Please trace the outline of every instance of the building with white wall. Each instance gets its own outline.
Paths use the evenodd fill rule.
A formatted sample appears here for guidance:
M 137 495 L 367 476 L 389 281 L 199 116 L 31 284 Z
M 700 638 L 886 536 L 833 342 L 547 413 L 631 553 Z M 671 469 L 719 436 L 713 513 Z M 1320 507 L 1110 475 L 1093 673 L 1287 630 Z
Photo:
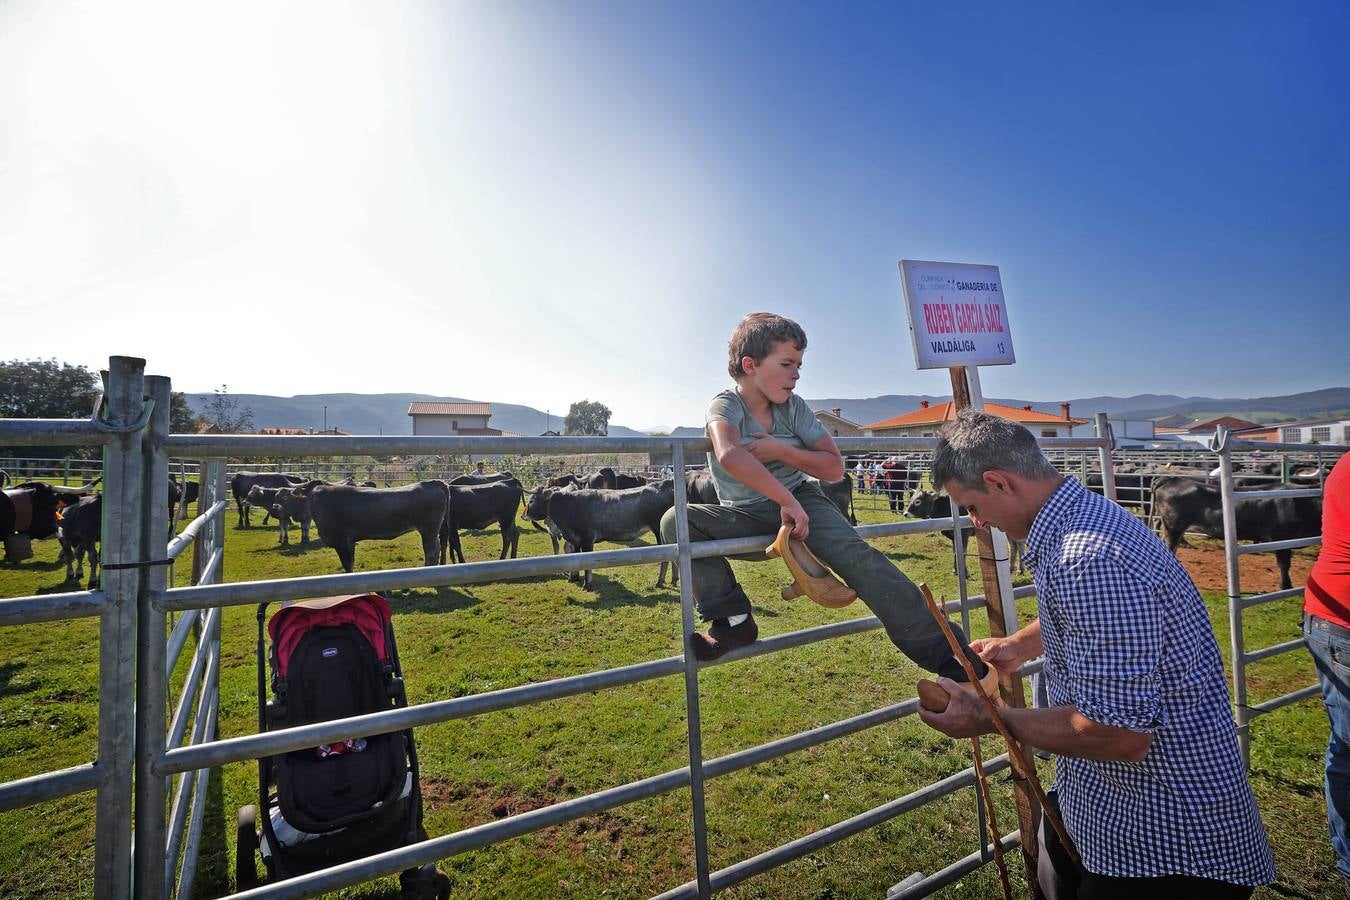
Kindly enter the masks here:
M 412 435 L 489 436 L 501 436 L 502 430 L 487 427 L 492 414 L 492 404 L 469 402 L 413 401 L 409 406 L 408 415 L 413 419 Z

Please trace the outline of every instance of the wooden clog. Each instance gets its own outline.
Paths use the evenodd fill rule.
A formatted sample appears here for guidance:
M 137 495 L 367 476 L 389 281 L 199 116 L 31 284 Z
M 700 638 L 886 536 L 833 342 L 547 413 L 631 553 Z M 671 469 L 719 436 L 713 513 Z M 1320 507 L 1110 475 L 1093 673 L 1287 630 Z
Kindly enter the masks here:
M 842 608 L 857 598 L 856 592 L 842 583 L 815 557 L 803 542 L 791 539 L 791 526 L 783 525 L 773 543 L 766 550 L 766 555 L 782 558 L 793 578 L 793 582 L 782 589 L 781 596 L 786 600 L 805 595 L 815 602 L 828 608 Z

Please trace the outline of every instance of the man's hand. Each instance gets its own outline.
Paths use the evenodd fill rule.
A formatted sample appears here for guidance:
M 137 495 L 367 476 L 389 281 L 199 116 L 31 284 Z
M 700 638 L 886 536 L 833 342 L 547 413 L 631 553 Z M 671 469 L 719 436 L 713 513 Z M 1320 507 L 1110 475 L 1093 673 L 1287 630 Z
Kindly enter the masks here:
M 969 644 L 971 648 L 986 663 L 1004 675 L 1015 673 L 1027 659 L 1022 657 L 1014 636 L 977 639 Z
M 778 460 L 783 460 L 783 453 L 788 445 L 764 432 L 752 432 L 753 441 L 742 446 L 763 465 L 771 461 Z
M 1041 655 L 1044 651 L 1039 619 L 1035 619 L 1011 635 L 1004 637 L 992 637 L 972 641 L 970 646 L 982 660 L 1005 676 L 1017 671 L 1022 664 Z
M 957 738 L 973 737 L 992 732 L 996 729 L 988 717 L 987 709 L 976 694 L 968 685 L 944 677 L 937 680 L 937 684 L 947 691 L 950 699 L 947 708 L 942 712 L 934 712 L 922 706 L 918 707 L 918 716 L 928 725 L 950 737 Z
M 783 525 L 792 527 L 791 537 L 800 540 L 805 540 L 809 534 L 809 516 L 799 502 L 794 499 L 790 504 L 780 506 L 781 521 Z

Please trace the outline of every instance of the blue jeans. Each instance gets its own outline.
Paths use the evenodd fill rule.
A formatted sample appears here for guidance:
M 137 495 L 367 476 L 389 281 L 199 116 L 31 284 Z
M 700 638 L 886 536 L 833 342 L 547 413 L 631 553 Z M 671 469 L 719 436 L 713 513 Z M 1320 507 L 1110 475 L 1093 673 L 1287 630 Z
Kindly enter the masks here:
M 1350 887 L 1350 630 L 1305 612 L 1303 619 L 1303 635 L 1316 664 L 1322 691 L 1324 704 L 1330 720 L 1331 728 L 1326 757 L 1325 793 L 1328 811 L 1328 824 L 1331 841 L 1338 858 L 1337 869 Z

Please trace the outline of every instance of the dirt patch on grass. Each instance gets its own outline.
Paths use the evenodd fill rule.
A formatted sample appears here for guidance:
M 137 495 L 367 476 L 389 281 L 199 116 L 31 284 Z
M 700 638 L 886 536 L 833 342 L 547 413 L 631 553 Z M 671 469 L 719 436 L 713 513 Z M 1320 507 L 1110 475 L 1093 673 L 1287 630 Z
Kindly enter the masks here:
M 492 784 L 480 781 L 461 782 L 422 776 L 423 802 L 430 808 L 452 806 L 463 811 L 466 821 L 484 822 L 537 810 L 571 798 L 576 793 L 562 776 L 555 775 L 539 791 L 523 791 L 514 786 Z M 626 856 L 625 841 L 649 839 L 653 832 L 645 823 L 628 819 L 611 811 L 605 811 L 541 830 L 535 837 L 546 852 L 554 853 L 566 851 L 578 857 L 598 842 L 609 847 L 607 853 L 617 860 Z
M 1198 543 L 1192 538 L 1193 547 L 1178 547 L 1178 557 L 1198 587 L 1203 592 L 1214 591 L 1227 592 L 1226 563 L 1222 545 L 1215 543 Z M 1240 586 L 1244 594 L 1269 592 L 1280 589 L 1280 572 L 1273 552 L 1239 556 L 1239 574 Z M 1298 585 L 1305 583 L 1315 557 L 1296 553 L 1293 559 L 1290 572 L 1292 583 Z
M 462 809 L 475 820 L 498 819 L 531 811 L 565 800 L 572 794 L 564 778 L 556 775 L 548 781 L 542 791 L 522 792 L 515 786 L 493 784 L 476 780 L 465 782 L 424 776 L 421 780 L 424 803 L 431 808 L 453 806 Z

